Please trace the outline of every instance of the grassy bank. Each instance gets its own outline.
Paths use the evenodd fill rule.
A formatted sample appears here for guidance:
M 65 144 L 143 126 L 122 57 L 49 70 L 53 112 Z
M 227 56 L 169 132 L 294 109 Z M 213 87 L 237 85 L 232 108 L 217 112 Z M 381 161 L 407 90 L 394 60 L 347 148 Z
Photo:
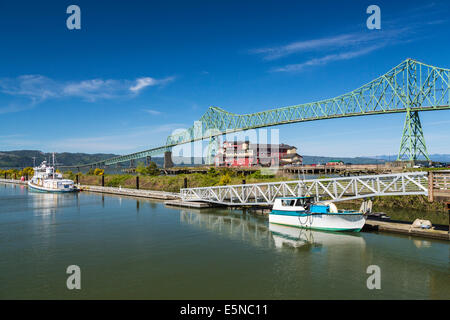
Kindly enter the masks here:
M 248 183 L 268 182 L 289 180 L 288 177 L 281 175 L 265 175 L 258 171 L 250 175 L 245 176 L 236 174 L 231 170 L 212 170 L 206 174 L 197 173 L 187 174 L 181 174 L 174 176 L 158 175 L 160 176 L 149 176 L 145 175 L 139 176 L 139 189 L 143 189 L 172 192 L 179 192 L 184 186 L 184 179 L 187 178 L 187 183 L 188 187 L 200 187 L 215 186 L 233 184 L 241 184 L 244 179 Z M 136 176 L 125 174 L 104 174 L 105 186 L 115 187 L 136 188 Z M 88 175 L 79 175 L 79 183 L 87 185 L 95 185 L 100 186 L 102 181 L 102 175 Z M 65 173 L 64 177 L 74 180 L 76 179 L 75 174 L 69 173 Z
M 390 216 L 392 220 L 406 221 L 411 222 L 418 218 L 430 220 L 434 224 L 440 224 L 447 225 L 449 221 L 448 214 L 445 204 L 441 202 L 428 202 L 428 198 L 426 196 L 418 195 L 412 195 L 408 196 L 387 196 L 375 198 L 373 202 L 373 212 L 383 212 Z M 362 200 L 353 200 L 340 202 L 339 201 L 338 208 L 359 209 Z

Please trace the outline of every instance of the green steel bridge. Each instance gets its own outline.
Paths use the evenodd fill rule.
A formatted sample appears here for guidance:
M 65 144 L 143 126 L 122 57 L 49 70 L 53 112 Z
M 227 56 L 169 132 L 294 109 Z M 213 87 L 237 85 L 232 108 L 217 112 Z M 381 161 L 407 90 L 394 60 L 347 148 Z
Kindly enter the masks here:
M 192 127 L 170 135 L 163 146 L 84 165 L 78 167 L 111 165 L 123 162 L 132 161 L 170 151 L 175 146 L 202 140 L 209 140 L 211 144 L 220 135 L 253 129 L 292 123 L 337 118 L 395 113 L 405 113 L 406 117 L 397 160 L 416 160 L 422 156 L 429 161 L 429 157 L 418 112 L 427 111 L 450 109 L 450 69 L 440 68 L 411 59 L 407 59 L 386 73 L 357 89 L 337 97 L 320 101 L 285 107 L 249 114 L 236 114 L 228 112 L 218 107 L 210 107 L 206 112 Z

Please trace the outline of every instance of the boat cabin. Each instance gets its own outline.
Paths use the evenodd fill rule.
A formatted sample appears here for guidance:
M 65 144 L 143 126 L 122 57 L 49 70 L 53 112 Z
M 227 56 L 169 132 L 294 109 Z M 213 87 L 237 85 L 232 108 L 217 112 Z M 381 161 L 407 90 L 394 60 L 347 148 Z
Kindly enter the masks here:
M 307 211 L 310 209 L 311 205 L 315 203 L 315 197 L 309 197 L 311 196 L 307 197 L 287 197 L 279 198 L 275 199 L 273 208 L 274 210 L 295 211 Z

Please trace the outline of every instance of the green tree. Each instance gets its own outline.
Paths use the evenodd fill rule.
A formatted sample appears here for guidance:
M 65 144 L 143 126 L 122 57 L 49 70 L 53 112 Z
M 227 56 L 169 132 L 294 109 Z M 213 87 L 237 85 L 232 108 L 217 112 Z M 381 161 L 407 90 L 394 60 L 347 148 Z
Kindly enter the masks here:
M 212 177 L 216 177 L 220 174 L 219 173 L 214 167 L 210 167 L 208 170 L 207 174 Z
M 137 168 L 136 167 L 136 172 L 142 175 L 156 176 L 160 174 L 160 171 L 157 166 L 155 162 L 151 161 L 147 167 L 146 168 L 143 164 L 139 164 Z
M 94 171 L 94 175 L 95 175 L 99 176 L 104 175 L 104 169 L 96 168 Z
M 34 169 L 31 167 L 28 167 L 24 168 L 21 172 L 21 176 L 27 176 L 27 174 L 30 179 L 34 174 Z
M 231 183 L 231 178 L 229 174 L 227 172 L 226 174 L 221 176 L 219 181 L 219 185 L 226 185 L 230 183 Z

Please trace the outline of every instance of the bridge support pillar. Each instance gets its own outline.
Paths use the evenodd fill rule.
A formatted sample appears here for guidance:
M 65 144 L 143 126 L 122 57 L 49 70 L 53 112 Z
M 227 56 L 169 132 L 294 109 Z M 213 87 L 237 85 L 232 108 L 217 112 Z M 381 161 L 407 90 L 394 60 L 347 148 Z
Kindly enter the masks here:
M 214 160 L 215 156 L 219 149 L 219 142 L 218 137 L 215 136 L 210 138 L 208 145 L 206 159 L 206 163 L 207 165 L 211 165 L 214 164 Z
M 130 159 L 130 168 L 134 168 L 135 166 L 135 162 L 133 158 L 131 161 Z
M 172 161 L 172 153 L 171 151 L 168 151 L 164 152 L 164 163 L 163 167 L 166 168 L 172 168 L 174 165 Z
M 151 156 L 146 156 L 146 163 L 145 161 L 146 165 L 147 166 L 150 164 L 151 160 Z
M 411 111 L 408 109 L 407 111 L 400 148 L 397 160 L 399 161 L 404 160 L 416 161 L 421 155 L 425 157 L 426 160 L 430 161 L 426 146 L 422 128 L 420 119 L 418 111 Z

